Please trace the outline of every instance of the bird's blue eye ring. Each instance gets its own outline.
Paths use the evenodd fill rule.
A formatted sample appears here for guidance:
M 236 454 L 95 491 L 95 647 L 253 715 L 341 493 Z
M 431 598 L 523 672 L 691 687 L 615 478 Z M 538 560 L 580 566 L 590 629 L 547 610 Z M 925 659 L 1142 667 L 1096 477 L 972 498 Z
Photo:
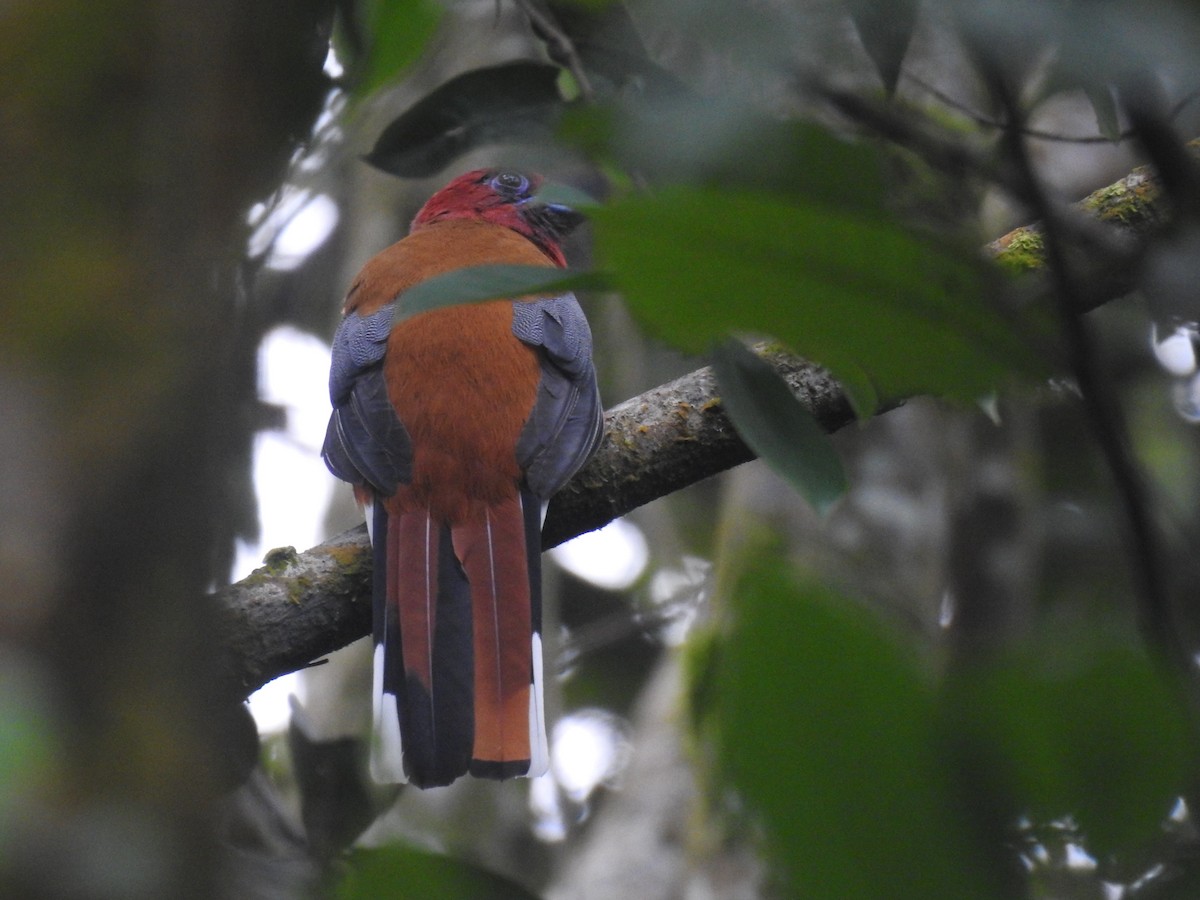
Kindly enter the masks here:
M 511 172 L 500 172 L 491 178 L 491 185 L 495 190 L 509 195 L 518 196 L 523 194 L 529 189 L 529 182 L 527 178 L 517 173 Z

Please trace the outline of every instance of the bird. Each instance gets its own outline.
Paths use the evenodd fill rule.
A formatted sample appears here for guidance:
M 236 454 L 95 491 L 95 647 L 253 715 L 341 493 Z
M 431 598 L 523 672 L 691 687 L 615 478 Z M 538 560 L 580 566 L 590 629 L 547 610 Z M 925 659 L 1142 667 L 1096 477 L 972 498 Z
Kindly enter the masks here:
M 333 342 L 329 385 L 332 410 L 321 455 L 335 476 L 350 483 L 366 517 L 372 545 L 374 720 L 369 769 L 375 781 L 430 787 L 447 785 L 464 775 L 495 779 L 544 774 L 549 765 L 542 674 L 540 528 L 545 504 L 592 456 L 603 437 L 604 421 L 587 318 L 571 292 L 452 305 L 406 313 L 405 292 L 435 276 L 484 264 L 566 267 L 561 241 L 583 218 L 569 206 L 540 200 L 541 175 L 482 168 L 454 178 L 420 207 L 405 237 L 369 259 L 350 285 Z

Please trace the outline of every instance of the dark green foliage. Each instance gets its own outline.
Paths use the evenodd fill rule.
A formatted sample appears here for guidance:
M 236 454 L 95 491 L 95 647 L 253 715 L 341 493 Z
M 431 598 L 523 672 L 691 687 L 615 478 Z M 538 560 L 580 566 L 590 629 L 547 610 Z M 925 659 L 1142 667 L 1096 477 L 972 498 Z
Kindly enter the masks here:
M 357 851 L 348 861 L 349 874 L 342 880 L 334 896 L 339 900 L 376 900 L 383 897 L 397 896 L 409 900 L 446 900 L 450 898 L 486 898 L 490 900 L 536 900 L 536 896 L 512 881 L 454 858 L 429 853 L 397 845 L 379 849 Z
M 401 3 L 390 0 L 366 0 L 362 4 L 370 46 L 363 61 L 362 70 L 355 87 L 359 94 L 366 96 L 396 80 L 405 69 L 419 57 L 433 34 L 442 12 L 440 6 L 430 0 L 405 0 Z
M 1167 677 L 1137 646 L 1131 635 L 1113 635 L 1102 627 L 1066 628 L 1060 623 L 1048 623 L 1038 636 L 989 665 L 966 673 L 949 691 L 946 708 L 952 729 L 948 739 L 959 744 L 974 791 L 1004 799 L 1014 820 L 1021 813 L 1042 824 L 1071 816 L 1085 836 L 1090 849 L 1103 857 L 1155 841 L 1176 798 L 1186 792 L 1196 760 L 1188 712 Z
M 495 142 L 559 140 L 598 165 L 610 187 L 607 203 L 589 206 L 596 257 L 591 271 L 554 272 L 483 268 L 436 279 L 408 296 L 416 310 L 507 295 L 566 290 L 617 290 L 648 333 L 689 354 L 712 352 L 722 401 L 745 441 L 823 512 L 847 490 L 842 467 L 819 428 L 741 338 L 772 339 L 831 369 L 863 418 L 903 398 L 926 394 L 964 405 L 1071 373 L 1079 352 L 1056 329 L 1044 273 L 1047 241 L 1067 241 L 1072 266 L 1106 253 L 1071 229 L 1040 228 L 1039 249 L 1018 289 L 980 260 L 972 220 L 935 232 L 983 186 L 998 186 L 1023 203 L 1036 201 L 1041 185 L 1023 178 L 1018 154 L 989 121 L 1020 127 L 1012 96 L 1029 106 L 1081 89 L 1093 108 L 1098 136 L 1115 142 L 1130 118 L 1186 218 L 1194 207 L 1195 167 L 1154 102 L 1139 71 L 1151 57 L 1193 84 L 1187 48 L 1197 31 L 1193 10 L 1182 4 L 1155 4 L 1153 25 L 1131 3 L 930 3 L 938 23 L 958 30 L 983 97 L 980 114 L 958 118 L 953 106 L 927 114 L 903 90 L 921 4 L 849 0 L 839 8 L 840 23 L 852 23 L 873 67 L 871 86 L 846 102 L 844 81 L 821 82 L 821 59 L 803 57 L 821 37 L 789 39 L 790 8 L 755 9 L 696 1 L 642 12 L 697 53 L 696 69 L 734 73 L 697 87 L 660 65 L 621 6 L 551 3 L 533 28 L 557 66 L 529 62 L 467 73 L 439 88 L 392 123 L 370 158 L 389 172 L 425 176 Z M 1178 679 L 1122 632 L 1091 622 L 1069 629 L 1047 626 L 1059 604 L 1090 591 L 1105 623 L 1136 604 L 1110 584 L 1056 569 L 1041 576 L 1047 605 L 1021 638 L 969 660 L 941 660 L 938 647 L 883 625 L 873 612 L 785 562 L 783 546 L 750 538 L 751 551 L 727 540 L 719 622 L 692 646 L 692 719 L 703 747 L 713 750 L 712 797 L 733 788 L 746 805 L 734 815 L 759 826 L 773 861 L 799 895 L 817 897 L 1001 897 L 1052 881 L 1020 871 L 1017 849 L 1035 844 L 1052 857 L 1072 841 L 1094 854 L 1110 879 L 1132 881 L 1138 864 L 1162 849 L 1161 825 L 1176 798 L 1186 794 L 1196 743 Z M 1186 320 L 1191 242 L 1185 229 L 1150 246 L 1147 284 L 1157 305 Z M 764 102 L 746 83 L 771 73 L 838 101 L 810 119 Z M 1073 434 L 1047 471 L 1103 457 Z M 827 37 L 840 34 L 815 12 L 805 22 Z M 558 78 L 581 88 L 583 76 L 591 89 L 560 94 Z M 876 106 L 879 77 L 889 98 Z M 1107 559 L 1096 574 L 1121 566 Z
M 952 773 L 939 754 L 936 694 L 913 654 L 868 613 L 817 583 L 796 580 L 775 553 L 756 547 L 735 563 L 741 573 L 729 588 L 732 627 L 710 677 L 712 707 L 705 716 L 714 733 L 720 775 L 738 788 L 762 818 L 768 845 L 791 877 L 795 896 L 862 898 L 900 896 L 949 899 L 997 897 L 985 859 L 957 814 Z
M 614 203 L 593 212 L 598 258 L 612 269 L 630 307 L 653 332 L 690 351 L 701 352 L 718 336 L 733 331 L 771 335 L 805 356 L 828 366 L 849 390 L 860 415 L 870 415 L 880 400 L 924 393 L 968 401 L 995 389 L 1015 372 L 1036 372 L 1040 366 L 1027 343 L 985 300 L 975 265 L 881 214 L 865 215 L 816 203 L 801 203 L 758 193 L 679 187 Z
M 755 189 L 840 208 L 850 213 L 881 214 L 885 206 L 884 173 L 878 151 L 865 143 L 856 143 L 811 123 L 773 119 L 754 107 L 722 97 L 711 98 L 678 91 L 669 91 L 632 102 L 626 98 L 593 107 L 572 106 L 564 121 L 562 135 L 603 160 L 609 160 L 656 184 L 697 184 L 718 187 Z
M 1140 304 L 1117 301 L 1072 332 L 1068 312 L 1103 302 L 1114 265 L 1140 290 L 1161 330 L 1197 322 L 1200 169 L 1184 138 L 1196 129 L 1200 12 L 1195 2 L 1092 0 L 848 0 L 835 4 L 715 2 L 539 3 L 532 23 L 510 5 L 476 36 L 484 52 L 420 72 L 434 87 L 405 109 L 379 109 L 413 61 L 458 45 L 433 35 L 469 18 L 427 2 L 314 2 L 185 9 L 134 2 L 18 4 L 0 14 L 7 208 L 1 382 L 5 484 L 38 501 L 0 504 L 4 582 L 16 599 L 0 633 L 0 833 L 0 887 L 21 896 L 212 896 L 221 852 L 207 825 L 211 798 L 254 761 L 254 734 L 208 694 L 218 682 L 202 596 L 228 547 L 249 439 L 253 348 L 267 318 L 232 273 L 249 207 L 270 193 L 333 89 L 321 66 L 331 28 L 354 48 L 347 62 L 353 101 L 338 127 L 385 116 L 368 162 L 401 178 L 442 178 L 504 146 L 564 163 L 562 173 L 605 203 L 549 188 L 547 196 L 589 207 L 595 259 L 571 270 L 486 267 L 437 278 L 407 293 L 406 310 L 561 290 L 618 292 L 648 334 L 681 353 L 712 354 L 722 403 L 745 441 L 833 522 L 857 498 L 825 436 L 743 340 L 774 340 L 831 370 L 864 420 L 906 398 L 928 395 L 962 411 L 991 396 L 1015 449 L 984 498 L 970 492 L 995 472 L 971 451 L 926 478 L 977 516 L 956 537 L 953 565 L 1000 577 L 1020 568 L 1021 627 L 960 647 L 954 617 L 904 628 L 878 610 L 895 599 L 842 587 L 864 582 L 900 592 L 865 549 L 821 571 L 789 531 L 760 540 L 754 509 L 691 516 L 722 571 L 707 628 L 691 642 L 690 727 L 713 815 L 755 836 L 790 894 L 818 898 L 1096 897 L 1104 880 L 1132 896 L 1195 896 L 1200 843 L 1178 800 L 1193 800 L 1197 755 L 1195 666 L 1166 664 L 1163 634 L 1195 653 L 1200 444 L 1185 418 L 1195 381 L 1169 381 L 1147 361 L 1148 316 Z M 392 847 L 339 857 L 374 812 L 352 744 L 296 741 L 311 851 L 329 858 L 337 897 L 533 897 L 527 889 L 465 862 L 485 819 L 473 814 L 449 857 Z M 1035 115 L 1074 96 L 1097 143 L 1115 142 L 1154 166 L 1117 192 L 1140 201 L 1138 222 L 1109 206 L 1105 232 L 1080 223 L 1042 158 L 1055 143 Z M 567 627 L 599 636 L 567 698 L 626 711 L 664 650 L 649 618 L 614 593 L 563 615 Z M 1006 243 L 1020 280 L 992 268 L 978 247 L 1004 229 L 979 211 L 984 194 L 1039 228 Z M 658 371 L 626 356 L 654 342 L 626 341 L 599 369 Z M 114 841 L 125 855 L 98 880 L 80 864 Z M 1013 545 L 991 556 L 981 544 L 1001 532 Z M 1068 848 L 1090 855 L 1091 869 L 1062 863 Z M 939 568 L 930 594 L 962 586 Z M 1140 596 L 1149 582 L 1166 600 L 1150 605 Z M 531 842 L 504 852 L 524 864 Z M 966 516 L 917 525 L 950 529 Z M 615 619 L 625 643 L 604 636 Z
M 416 178 L 436 174 L 461 155 L 478 146 L 519 140 L 524 141 L 548 138 L 562 110 L 557 84 L 559 68 L 535 62 L 516 62 L 467 72 L 448 81 L 396 119 L 385 129 L 366 158 L 372 165 L 398 176 Z

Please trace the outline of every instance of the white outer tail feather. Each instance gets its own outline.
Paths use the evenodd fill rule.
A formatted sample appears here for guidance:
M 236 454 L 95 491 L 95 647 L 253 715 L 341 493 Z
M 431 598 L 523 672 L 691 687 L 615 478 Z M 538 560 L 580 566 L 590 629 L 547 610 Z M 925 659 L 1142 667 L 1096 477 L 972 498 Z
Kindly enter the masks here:
M 534 633 L 532 640 L 532 665 L 533 681 L 530 697 L 529 726 L 530 730 L 530 765 L 526 777 L 536 777 L 545 774 L 549 767 L 549 753 L 544 711 L 543 686 L 543 668 L 541 638 L 538 633 Z
M 402 745 L 399 724 L 397 697 L 393 694 L 383 692 L 384 648 L 382 642 L 373 648 L 373 733 L 370 745 L 369 767 L 372 778 L 379 783 L 407 783 L 407 778 L 403 770 Z M 374 519 L 372 503 L 364 503 L 364 510 L 369 539 L 374 544 Z
M 397 700 L 396 695 L 383 692 L 384 648 L 380 643 L 374 647 L 373 734 L 370 750 L 370 771 L 373 779 L 378 783 L 406 783 L 408 779 L 404 772 Z
M 530 712 L 529 716 L 531 760 L 527 777 L 537 777 L 545 774 L 549 768 L 549 757 L 548 736 L 545 720 L 543 680 L 543 659 L 541 635 L 536 631 L 532 637 L 532 668 L 533 682 L 530 694 Z M 548 509 L 548 502 L 542 502 L 539 506 L 539 524 L 544 525 Z M 518 497 L 523 509 L 525 501 L 525 497 L 523 494 Z

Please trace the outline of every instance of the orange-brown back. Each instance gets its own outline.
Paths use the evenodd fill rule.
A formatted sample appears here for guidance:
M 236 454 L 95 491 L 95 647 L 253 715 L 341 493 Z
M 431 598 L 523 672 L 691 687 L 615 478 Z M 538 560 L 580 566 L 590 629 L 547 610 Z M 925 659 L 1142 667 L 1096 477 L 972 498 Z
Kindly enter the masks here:
M 507 227 L 483 221 L 459 219 L 433 223 L 393 244 L 369 260 L 355 278 L 345 300 L 343 311 L 369 315 L 392 301 L 405 290 L 421 282 L 456 269 L 489 264 L 505 264 L 553 266 L 553 262 L 530 240 Z
M 395 327 L 389 340 L 384 370 L 390 398 L 413 443 L 412 483 L 398 491 L 388 504 L 396 511 L 428 505 L 435 520 L 461 522 L 471 504 L 494 504 L 515 496 L 520 472 L 514 452 L 520 431 L 534 404 L 539 376 L 537 354 L 512 334 L 512 301 L 505 300 L 448 307 L 416 315 Z M 510 229 L 485 222 L 454 220 L 430 224 L 383 251 L 366 264 L 347 296 L 346 309 L 365 315 L 374 312 L 417 283 L 455 269 L 484 264 L 554 265 L 533 243 Z M 403 315 L 403 296 L 398 307 Z

